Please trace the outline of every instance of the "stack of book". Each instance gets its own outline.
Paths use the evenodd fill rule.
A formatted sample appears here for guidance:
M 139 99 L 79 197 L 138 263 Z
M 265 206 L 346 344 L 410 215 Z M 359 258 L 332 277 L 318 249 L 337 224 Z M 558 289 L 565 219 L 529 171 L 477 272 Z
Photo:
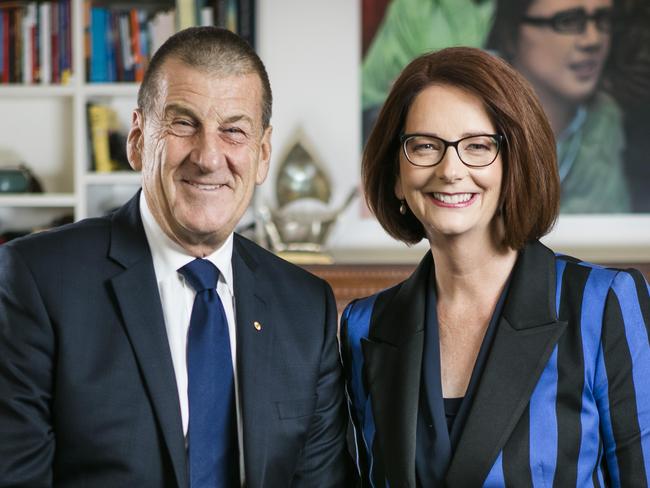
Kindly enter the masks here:
M 177 30 L 196 25 L 219 25 L 239 34 L 254 46 L 254 0 L 176 0 L 174 8 L 162 8 L 154 3 L 126 9 L 104 4 L 97 4 L 90 0 L 84 0 L 84 25 L 86 52 L 86 71 L 90 82 L 141 82 L 148 63 L 151 56 L 163 42 Z
M 53 83 L 68 84 L 71 80 L 73 63 L 72 52 L 71 0 L 54 0 L 41 2 L 29 1 L 0 1 L 0 83 L 39 83 L 46 84 Z

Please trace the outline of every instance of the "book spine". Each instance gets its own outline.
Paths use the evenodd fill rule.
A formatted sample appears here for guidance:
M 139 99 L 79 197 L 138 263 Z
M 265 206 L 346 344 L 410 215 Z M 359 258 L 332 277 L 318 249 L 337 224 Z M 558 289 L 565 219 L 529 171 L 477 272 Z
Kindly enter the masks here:
M 140 42 L 141 33 L 140 32 L 140 26 L 138 17 L 138 13 L 136 9 L 131 9 L 129 13 L 131 41 L 131 50 L 133 55 L 134 73 L 135 82 L 142 82 L 144 77 L 144 64 L 142 58 L 142 52 Z
M 40 82 L 40 55 L 39 57 L 40 49 L 40 32 L 39 28 L 40 18 L 40 8 L 34 1 L 34 21 L 31 28 L 32 42 L 32 76 L 33 82 Z
M 5 12 L 2 10 L 0 10 L 0 83 L 3 83 L 4 73 L 4 45 L 5 41 L 4 34 L 4 20 Z
M 72 0 L 64 0 L 65 9 L 64 10 L 65 14 L 64 19 L 64 30 L 66 42 L 64 73 L 64 83 L 66 84 L 71 81 L 73 73 L 73 57 L 72 34 L 73 29 L 72 18 Z
M 108 82 L 107 61 L 106 32 L 105 34 L 107 10 L 101 7 L 91 7 L 91 22 L 90 27 L 91 33 L 90 82 Z
M 90 11 L 92 3 L 92 0 L 84 0 L 82 7 L 83 9 L 83 34 L 84 54 L 83 52 L 84 60 L 84 65 L 86 81 L 90 81 L 90 66 L 91 48 L 91 16 Z
M 255 40 L 254 36 L 255 30 L 255 4 L 254 0 L 239 0 L 237 33 L 250 44 L 251 47 L 255 48 Z
M 91 140 L 94 170 L 98 172 L 108 172 L 112 171 L 112 163 L 110 157 L 109 137 L 108 133 L 109 129 L 109 117 L 107 107 L 99 104 L 88 103 L 88 121 L 90 129 L 90 136 Z
M 197 25 L 196 18 L 196 8 L 193 0 L 176 0 L 177 23 L 177 29 L 180 30 L 190 27 Z
M 235 33 L 238 33 L 238 0 L 226 0 L 225 11 L 225 23 L 224 27 L 229 30 Z
M 40 12 L 39 27 L 39 35 L 40 47 L 39 51 L 40 77 L 40 82 L 43 84 L 51 84 L 51 2 L 45 2 L 39 5 Z
M 57 2 L 52 5 L 51 20 L 51 39 L 52 53 L 51 57 L 52 61 L 52 79 L 53 83 L 59 83 L 60 79 L 59 42 L 59 7 Z

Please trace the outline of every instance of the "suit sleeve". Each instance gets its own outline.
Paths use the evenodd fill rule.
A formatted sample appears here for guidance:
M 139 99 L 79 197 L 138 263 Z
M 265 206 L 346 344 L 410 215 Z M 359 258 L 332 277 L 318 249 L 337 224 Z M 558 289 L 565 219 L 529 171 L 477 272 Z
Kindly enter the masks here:
M 292 483 L 293 487 L 344 487 L 350 485 L 351 461 L 346 450 L 346 431 L 347 419 L 345 412 L 342 375 L 337 345 L 337 312 L 333 294 L 330 286 L 324 283 L 324 298 L 326 302 L 326 314 L 324 318 L 325 334 L 321 355 L 320 370 L 317 388 L 317 402 L 315 414 L 311 422 L 306 443 L 303 449 Z
M 647 282 L 637 270 L 619 272 L 614 279 L 608 293 L 605 305 L 601 343 L 601 352 L 597 367 L 596 393 L 599 406 L 606 468 L 613 487 L 638 487 L 650 485 L 650 344 L 649 340 L 650 320 L 650 301 Z
M 55 338 L 51 324 L 32 272 L 12 245 L 0 246 L 0 436 L 0 486 L 38 488 L 52 485 L 52 470 L 55 442 L 51 419 Z

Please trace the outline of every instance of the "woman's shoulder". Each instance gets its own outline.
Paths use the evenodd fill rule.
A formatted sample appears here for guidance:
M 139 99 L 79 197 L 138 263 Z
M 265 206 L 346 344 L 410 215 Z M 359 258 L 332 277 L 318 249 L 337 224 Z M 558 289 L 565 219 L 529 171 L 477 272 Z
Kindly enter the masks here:
M 558 272 L 558 278 L 565 285 L 573 285 L 580 284 L 585 291 L 594 292 L 600 289 L 600 294 L 606 295 L 612 290 L 617 294 L 627 294 L 648 295 L 648 285 L 646 279 L 640 271 L 634 268 L 625 268 L 609 267 L 593 263 L 562 254 L 556 254 L 556 268 Z
M 350 340 L 358 340 L 368 336 L 371 319 L 376 310 L 377 303 L 384 303 L 399 290 L 403 283 L 403 281 L 389 288 L 380 291 L 368 296 L 352 300 L 345 308 L 342 314 L 342 322 L 344 331 Z

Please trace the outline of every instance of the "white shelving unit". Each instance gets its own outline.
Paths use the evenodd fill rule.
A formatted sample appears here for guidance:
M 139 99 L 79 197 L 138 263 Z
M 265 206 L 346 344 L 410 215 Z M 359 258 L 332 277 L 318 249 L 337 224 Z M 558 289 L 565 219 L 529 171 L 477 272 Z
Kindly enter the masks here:
M 44 187 L 43 194 L 0 194 L 0 231 L 23 229 L 27 226 L 47 224 L 54 217 L 72 213 L 74 220 L 100 215 L 128 199 L 140 185 L 140 175 L 134 172 L 98 173 L 91 170 L 88 147 L 86 105 L 88 101 L 100 99 L 114 106 L 123 124 L 128 127 L 130 112 L 136 105 L 137 83 L 87 83 L 84 62 L 83 0 L 72 0 L 72 25 L 73 78 L 68 85 L 0 85 L 0 150 L 9 150 L 32 170 Z

